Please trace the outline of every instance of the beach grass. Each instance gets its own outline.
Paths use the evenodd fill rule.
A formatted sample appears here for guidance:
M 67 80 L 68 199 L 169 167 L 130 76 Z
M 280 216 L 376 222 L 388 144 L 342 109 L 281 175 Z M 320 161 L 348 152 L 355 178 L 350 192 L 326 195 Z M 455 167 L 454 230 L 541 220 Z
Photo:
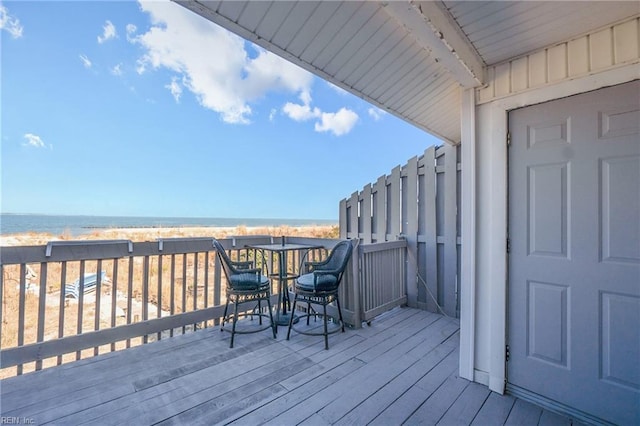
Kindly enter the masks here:
M 339 225 L 314 225 L 292 226 L 287 225 L 250 227 L 243 225 L 233 227 L 158 227 L 97 229 L 91 232 L 79 235 L 74 235 L 69 231 L 65 231 L 60 234 L 29 232 L 17 234 L 0 235 L 0 246 L 21 246 L 42 245 L 52 241 L 98 240 L 127 239 L 135 242 L 148 241 L 154 241 L 159 238 L 196 238 L 201 237 L 224 238 L 235 236 L 256 235 L 262 235 L 323 238 L 339 238 Z

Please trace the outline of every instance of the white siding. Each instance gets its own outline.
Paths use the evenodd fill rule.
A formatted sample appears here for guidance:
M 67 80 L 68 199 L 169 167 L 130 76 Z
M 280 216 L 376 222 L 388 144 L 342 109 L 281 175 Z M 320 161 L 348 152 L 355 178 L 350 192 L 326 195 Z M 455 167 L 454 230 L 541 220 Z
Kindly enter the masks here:
M 487 65 L 494 65 L 533 52 L 547 46 L 552 46 L 560 41 L 574 38 L 587 32 L 638 14 L 640 10 L 637 1 L 608 1 L 604 2 L 556 1 L 496 1 L 490 2 L 445 0 L 444 3 L 450 13 Z
M 477 102 L 481 104 L 525 91 L 550 85 L 602 71 L 640 62 L 639 41 L 640 17 L 630 19 L 565 42 L 557 44 L 505 62 L 489 67 L 487 71 L 487 86 L 477 90 Z

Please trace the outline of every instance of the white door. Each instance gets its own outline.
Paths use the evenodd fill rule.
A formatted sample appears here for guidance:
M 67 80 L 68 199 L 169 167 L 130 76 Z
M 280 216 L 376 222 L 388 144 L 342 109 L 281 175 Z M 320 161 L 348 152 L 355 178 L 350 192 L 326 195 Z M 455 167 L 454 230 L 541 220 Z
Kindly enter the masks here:
M 524 396 L 597 422 L 602 420 L 623 425 L 640 425 L 640 80 L 513 111 L 509 115 L 511 142 L 509 150 L 509 289 L 508 340 L 510 355 L 507 367 L 508 389 L 517 395 Z

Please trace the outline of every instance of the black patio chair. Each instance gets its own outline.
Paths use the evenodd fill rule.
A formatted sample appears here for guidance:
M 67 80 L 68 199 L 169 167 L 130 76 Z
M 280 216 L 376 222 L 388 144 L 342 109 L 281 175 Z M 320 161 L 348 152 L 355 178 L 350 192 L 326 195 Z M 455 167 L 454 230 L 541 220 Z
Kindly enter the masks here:
M 221 325 L 221 331 L 230 331 L 231 335 L 230 348 L 233 348 L 235 334 L 245 334 L 259 332 L 271 328 L 274 338 L 276 338 L 275 322 L 273 320 L 271 303 L 270 299 L 271 293 L 270 280 L 262 274 L 260 268 L 253 268 L 253 261 L 232 261 L 220 243 L 214 239 L 213 244 L 223 268 L 227 280 L 226 293 L 226 303 Z M 259 326 L 240 330 L 236 330 L 236 324 L 239 317 L 258 315 Z M 238 305 L 249 302 L 257 303 L 256 307 L 250 311 L 238 314 Z M 231 315 L 227 315 L 230 301 L 234 303 L 234 308 L 231 331 L 225 327 L 225 323 L 230 320 Z M 263 312 L 261 303 L 265 299 L 267 303 L 268 314 Z M 262 317 L 269 317 L 269 325 L 263 326 Z
M 327 259 L 321 262 L 305 262 L 304 265 L 309 272 L 298 277 L 295 282 L 295 294 L 287 335 L 287 340 L 289 340 L 292 327 L 298 333 L 309 335 L 324 335 L 325 349 L 329 349 L 327 336 L 340 330 L 344 333 L 344 324 L 338 294 L 339 286 L 353 250 L 351 241 L 346 240 L 338 243 L 333 249 Z M 296 311 L 296 305 L 298 301 L 307 303 L 307 310 L 305 314 L 297 316 L 298 321 L 306 317 L 307 326 L 311 316 L 323 318 L 323 331 L 304 330 L 294 327 L 294 315 Z M 327 324 L 328 317 L 327 312 L 327 305 L 335 301 L 337 305 L 339 320 L 339 327 L 329 331 Z M 322 313 L 317 312 L 311 305 L 321 305 L 323 309 Z

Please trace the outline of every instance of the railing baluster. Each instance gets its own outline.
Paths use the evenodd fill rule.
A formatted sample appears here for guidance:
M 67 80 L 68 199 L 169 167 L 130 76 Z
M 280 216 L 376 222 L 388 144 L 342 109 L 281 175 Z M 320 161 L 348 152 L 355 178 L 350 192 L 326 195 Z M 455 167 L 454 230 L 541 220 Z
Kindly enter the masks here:
M 175 279 L 176 275 L 175 266 L 176 257 L 174 253 L 171 256 L 171 273 L 170 296 L 170 315 L 175 315 L 175 284 L 176 280 Z M 170 330 L 170 337 L 173 337 L 174 333 L 173 327 Z
M 46 298 L 47 267 L 49 265 L 45 262 L 41 262 L 40 267 L 40 276 L 38 308 L 38 315 L 37 342 L 42 342 L 44 339 Z M 37 360 L 35 366 L 35 370 L 42 370 L 42 360 Z
M 143 265 L 142 290 L 142 321 L 146 321 L 148 318 L 148 305 L 149 297 L 148 299 L 149 277 L 149 265 L 150 259 L 148 255 L 144 256 Z M 142 338 L 143 343 L 147 344 L 148 340 L 148 335 L 144 335 Z
M 186 312 L 186 293 L 187 271 L 187 264 L 188 258 L 185 252 L 182 257 L 182 298 L 181 305 L 182 309 L 182 313 Z M 186 332 L 186 326 L 182 326 L 182 333 L 185 334 Z
M 82 334 L 83 326 L 83 316 L 84 294 L 84 284 L 85 264 L 85 260 L 80 260 L 79 284 L 78 293 L 77 316 L 77 322 L 76 326 L 78 335 Z M 81 351 L 76 351 L 76 360 L 81 359 Z
M 111 327 L 115 327 L 116 325 L 117 291 L 118 275 L 118 271 L 119 259 L 114 259 L 113 264 L 112 274 L 111 295 Z M 115 342 L 111 342 L 111 348 L 110 348 L 112 352 L 116 350 Z
M 61 266 L 60 283 L 59 307 L 58 330 L 58 338 L 62 338 L 64 336 L 65 312 L 66 305 L 65 288 L 67 269 L 67 262 L 63 261 Z M 60 354 L 57 358 L 57 365 L 62 365 L 62 357 Z
M 157 293 L 157 318 L 160 318 L 162 315 L 162 295 L 163 273 L 163 260 L 164 256 L 158 254 L 158 270 Z M 157 340 L 161 340 L 162 336 L 162 332 L 157 332 Z
M 222 277 L 221 264 L 217 255 L 214 258 L 214 294 L 214 300 L 213 302 L 215 306 L 221 305 L 222 285 L 221 286 Z M 219 318 L 214 319 L 214 326 L 218 325 L 220 322 Z M 226 293 L 225 298 L 226 300 Z
M 209 252 L 204 252 L 204 272 L 203 295 L 203 308 L 207 308 L 209 306 L 208 303 L 209 276 Z M 203 325 L 205 328 L 208 326 L 208 322 L 204 321 Z
M 199 253 L 195 252 L 197 253 L 194 253 L 193 276 L 193 311 L 197 310 L 197 301 L 198 281 L 198 266 L 199 262 L 198 261 Z M 197 328 L 197 324 L 193 324 L 193 329 L 196 330 Z
M 127 290 L 127 304 L 126 321 L 127 325 L 131 324 L 132 307 L 133 291 L 134 257 L 130 255 L 129 260 L 128 267 Z M 131 339 L 128 338 L 126 341 L 126 348 L 130 348 L 131 343 Z
M 381 266 L 382 266 L 378 258 L 378 253 L 373 253 L 369 255 L 370 264 L 374 267 L 369 278 L 373 285 L 369 289 L 369 307 L 370 309 L 376 305 L 376 302 L 379 297 L 380 287 L 379 285 L 380 281 L 385 280 L 386 277 L 380 277 L 379 273 L 383 273 Z
M 23 262 L 20 266 L 19 289 L 19 302 L 18 325 L 18 346 L 24 345 L 24 336 L 25 314 L 25 307 L 26 285 L 26 266 Z M 23 371 L 23 365 L 19 364 L 17 367 L 17 374 L 21 375 Z
M 95 297 L 94 318 L 94 331 L 98 331 L 100 329 L 101 307 L 101 288 L 102 280 L 101 276 L 102 270 L 102 261 L 100 258 L 97 262 L 96 273 Z M 99 348 L 97 345 L 94 349 L 94 356 L 97 356 L 99 353 Z

